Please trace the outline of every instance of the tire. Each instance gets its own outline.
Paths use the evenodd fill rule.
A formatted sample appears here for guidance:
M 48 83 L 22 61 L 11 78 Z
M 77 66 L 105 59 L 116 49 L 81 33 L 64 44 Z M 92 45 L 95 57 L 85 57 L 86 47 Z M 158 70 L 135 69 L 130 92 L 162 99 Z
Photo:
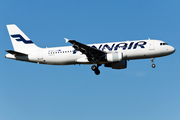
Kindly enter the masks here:
M 152 64 L 152 68 L 155 68 L 157 66 L 154 64 Z
M 100 73 L 99 69 L 96 69 L 95 72 L 96 75 L 99 75 Z
M 94 65 L 90 68 L 94 71 L 95 71 L 97 67 Z

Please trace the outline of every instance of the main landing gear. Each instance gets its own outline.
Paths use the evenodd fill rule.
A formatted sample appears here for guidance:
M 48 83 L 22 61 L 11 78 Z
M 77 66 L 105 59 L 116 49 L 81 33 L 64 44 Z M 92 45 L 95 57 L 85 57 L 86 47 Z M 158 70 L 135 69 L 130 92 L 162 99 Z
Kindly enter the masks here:
M 101 67 L 101 64 L 97 64 L 97 65 L 98 66 L 94 65 L 90 68 L 96 73 L 94 74 L 99 75 L 100 74 L 100 70 L 98 69 L 100 65 Z
M 151 58 L 152 68 L 155 68 L 156 66 L 154 63 L 154 58 Z

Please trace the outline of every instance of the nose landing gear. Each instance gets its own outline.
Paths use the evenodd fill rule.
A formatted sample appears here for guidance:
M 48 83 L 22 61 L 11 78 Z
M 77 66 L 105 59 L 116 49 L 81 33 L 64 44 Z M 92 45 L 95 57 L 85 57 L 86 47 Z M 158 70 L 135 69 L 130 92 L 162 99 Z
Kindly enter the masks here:
M 156 66 L 154 63 L 154 58 L 151 58 L 152 68 L 155 68 Z
M 94 65 L 90 68 L 96 73 L 94 74 L 99 75 L 100 74 L 100 70 L 98 69 L 100 65 L 101 67 L 101 64 L 97 64 L 97 65 L 98 66 Z

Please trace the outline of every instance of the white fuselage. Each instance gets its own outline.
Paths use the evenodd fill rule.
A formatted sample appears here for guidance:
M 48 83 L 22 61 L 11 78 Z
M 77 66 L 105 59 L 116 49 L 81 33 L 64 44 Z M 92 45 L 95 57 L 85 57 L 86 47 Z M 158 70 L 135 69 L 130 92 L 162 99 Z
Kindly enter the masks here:
M 117 52 L 121 52 L 123 55 L 123 60 L 143 59 L 146 58 L 153 58 L 165 56 L 173 53 L 175 50 L 172 46 L 165 44 L 165 42 L 158 40 L 139 40 L 135 41 L 115 42 L 110 43 L 94 44 L 89 44 L 88 46 L 104 51 L 108 53 Z M 5 58 L 8 58 L 25 61 L 39 63 L 43 64 L 60 65 L 80 64 L 92 64 L 92 63 L 88 61 L 87 57 L 79 51 L 76 51 L 72 46 L 68 46 L 66 47 L 61 47 L 45 48 L 41 48 L 30 50 L 31 49 L 27 49 L 23 52 L 25 53 L 29 53 L 27 57 L 21 56 L 15 56 L 11 54 L 7 54 Z M 103 64 L 108 62 L 102 61 L 98 61 L 97 64 Z

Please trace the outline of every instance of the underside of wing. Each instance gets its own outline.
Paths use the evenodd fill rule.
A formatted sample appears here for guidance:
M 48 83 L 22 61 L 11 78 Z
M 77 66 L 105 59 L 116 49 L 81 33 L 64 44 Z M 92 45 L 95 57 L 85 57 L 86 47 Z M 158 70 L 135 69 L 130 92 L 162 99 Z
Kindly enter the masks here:
M 68 40 L 68 43 L 69 41 L 72 45 L 73 44 L 74 49 L 80 51 L 81 53 L 86 55 L 89 61 L 93 61 L 103 59 L 106 54 L 107 53 L 100 50 L 93 48 L 84 44 L 78 42 L 74 40 Z

